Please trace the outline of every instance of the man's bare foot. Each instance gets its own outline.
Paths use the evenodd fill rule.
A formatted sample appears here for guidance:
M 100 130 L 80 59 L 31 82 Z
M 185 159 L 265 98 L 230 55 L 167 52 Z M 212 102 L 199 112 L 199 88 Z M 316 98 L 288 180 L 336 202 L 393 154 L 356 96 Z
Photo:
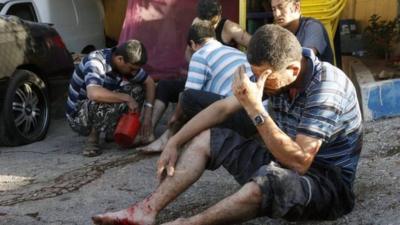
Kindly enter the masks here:
M 154 134 L 150 134 L 149 136 L 145 137 L 142 136 L 141 139 L 141 143 L 139 144 L 144 145 L 146 144 L 146 145 L 154 141 L 155 139 L 155 138 Z
M 155 221 L 155 214 L 150 212 L 146 212 L 140 205 L 135 205 L 131 207 L 117 212 L 101 214 L 93 216 L 92 219 L 93 223 L 97 225 L 153 225 Z
M 162 152 L 162 151 L 167 143 L 169 136 L 169 131 L 166 131 L 157 139 L 151 143 L 145 146 L 139 147 L 135 149 L 137 150 L 146 153 L 153 153 Z

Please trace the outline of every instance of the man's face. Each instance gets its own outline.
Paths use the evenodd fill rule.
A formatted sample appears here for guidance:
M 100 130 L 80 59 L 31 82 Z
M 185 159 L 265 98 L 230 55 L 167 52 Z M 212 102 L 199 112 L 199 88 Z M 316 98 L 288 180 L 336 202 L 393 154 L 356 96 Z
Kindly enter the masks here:
M 298 19 L 300 15 L 300 7 L 299 3 L 291 2 L 293 1 L 283 0 L 272 0 L 271 3 L 271 7 L 273 14 L 275 23 L 283 27 L 285 27 L 294 20 Z
M 140 66 L 130 63 L 125 62 L 122 56 L 117 56 L 116 62 L 115 65 L 118 72 L 122 75 L 127 76 L 131 76 L 135 75 L 140 68 Z
M 264 93 L 271 96 L 271 95 L 275 95 L 279 94 L 287 89 L 287 86 L 291 84 L 296 80 L 297 74 L 294 74 L 294 73 L 293 69 L 287 68 L 284 69 L 280 71 L 274 71 L 270 66 L 266 65 L 258 66 L 252 65 L 251 67 L 253 72 L 257 79 L 262 75 L 268 75 L 264 85 Z

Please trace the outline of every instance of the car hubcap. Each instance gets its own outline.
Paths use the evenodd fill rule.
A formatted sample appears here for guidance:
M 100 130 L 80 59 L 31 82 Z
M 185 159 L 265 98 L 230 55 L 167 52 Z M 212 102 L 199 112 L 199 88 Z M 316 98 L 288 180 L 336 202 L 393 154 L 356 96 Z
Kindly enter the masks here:
M 40 96 L 40 90 L 31 83 L 23 83 L 16 91 L 12 107 L 14 116 L 14 122 L 17 128 L 23 135 L 28 136 L 34 133 L 43 126 L 43 121 L 47 115 L 46 108 L 46 104 L 43 100 L 43 96 Z

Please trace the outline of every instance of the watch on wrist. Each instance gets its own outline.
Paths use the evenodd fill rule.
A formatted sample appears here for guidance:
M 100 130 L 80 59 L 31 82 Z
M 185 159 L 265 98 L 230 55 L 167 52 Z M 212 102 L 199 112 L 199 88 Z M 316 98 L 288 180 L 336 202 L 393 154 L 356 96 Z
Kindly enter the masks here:
M 151 108 L 154 106 L 149 102 L 145 101 L 144 104 L 145 107 Z
M 256 127 L 257 126 L 264 124 L 265 120 L 267 116 L 266 113 L 262 113 L 258 114 L 252 118 L 253 123 Z

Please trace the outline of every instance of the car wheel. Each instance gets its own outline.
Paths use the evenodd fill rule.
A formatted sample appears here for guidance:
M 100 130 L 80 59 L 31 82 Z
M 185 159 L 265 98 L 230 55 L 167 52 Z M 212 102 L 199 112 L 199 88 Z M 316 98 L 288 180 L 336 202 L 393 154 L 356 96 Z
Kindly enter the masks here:
M 17 70 L 11 78 L 7 89 L 2 112 L 3 131 L 2 140 L 3 144 L 12 146 L 26 144 L 43 139 L 47 132 L 50 120 L 50 106 L 48 93 L 46 85 L 36 74 L 26 70 Z

